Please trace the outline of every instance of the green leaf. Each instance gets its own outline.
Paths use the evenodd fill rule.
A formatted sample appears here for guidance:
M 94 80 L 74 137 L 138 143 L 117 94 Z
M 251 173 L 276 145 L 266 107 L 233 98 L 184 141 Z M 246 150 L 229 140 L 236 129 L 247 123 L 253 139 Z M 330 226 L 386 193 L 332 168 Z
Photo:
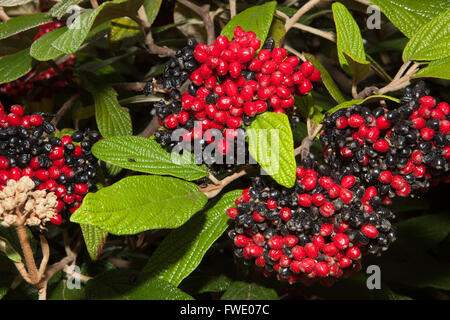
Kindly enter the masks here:
M 273 38 L 275 41 L 275 47 L 279 47 L 281 39 L 285 36 L 286 33 L 285 26 L 282 20 L 276 17 L 275 17 L 272 22 L 268 35 L 268 37 Z
M 12 227 L 6 227 L 0 226 L 0 252 L 4 253 L 9 259 L 15 262 L 21 262 L 22 258 L 19 252 L 19 248 L 20 246 L 18 242 L 18 238 L 14 228 Z
M 323 65 L 318 61 L 314 55 L 308 53 L 304 53 L 304 54 L 308 61 L 310 61 L 321 73 L 322 80 L 325 86 L 330 94 L 336 102 L 341 103 L 345 101 L 345 99 L 343 95 L 332 78 L 331 76 Z
M 403 0 L 400 2 L 397 0 L 370 0 L 371 3 L 378 6 L 381 10 L 398 29 L 409 38 L 413 37 L 419 28 L 426 23 L 445 10 L 450 9 L 450 1 L 446 0 L 429 0 L 425 1 L 421 0 Z
M 32 14 L 19 16 L 8 20 L 7 22 L 0 23 L 0 40 L 11 36 L 19 33 L 33 28 L 45 23 L 53 21 L 52 19 L 47 17 L 45 13 L 38 13 L 36 14 Z
M 0 279 L 0 299 L 2 299 L 7 293 L 10 289 L 15 277 L 17 276 L 16 274 L 8 272 L 2 272 L 2 276 Z
M 162 1 L 163 0 L 145 0 L 143 4 L 150 25 L 152 25 L 155 19 L 159 12 Z
M 32 68 L 32 59 L 29 53 L 29 49 L 28 48 L 14 54 L 6 56 L 0 59 L 0 84 L 12 81 L 17 79 L 29 72 Z
M 68 28 L 65 26 L 63 26 L 45 34 L 32 43 L 30 50 L 30 55 L 34 58 L 40 61 L 46 61 L 51 60 L 63 54 L 65 54 L 52 46 L 53 42 L 60 36 L 67 31 Z
M 159 279 L 152 278 L 147 274 L 129 270 L 114 270 L 102 274 L 87 282 L 86 290 L 87 298 L 91 300 L 105 299 L 112 300 L 193 300 L 193 298 L 166 281 Z
M 130 135 L 132 134 L 132 126 L 130 114 L 120 106 L 117 100 L 117 93 L 111 86 L 99 86 L 93 90 L 89 88 L 94 98 L 95 109 L 96 113 L 96 120 L 99 130 L 103 137 L 121 136 Z
M 353 76 L 354 82 L 357 83 L 364 79 L 370 73 L 370 64 L 366 59 L 363 41 L 358 25 L 350 13 L 345 6 L 338 2 L 332 4 L 334 21 L 336 26 L 337 38 L 337 45 L 339 61 L 344 71 Z
M 95 25 L 99 25 L 104 22 L 119 17 L 135 14 L 137 10 L 142 4 L 144 0 L 117 0 L 113 1 L 105 2 L 95 9 L 88 9 L 75 19 L 67 31 L 54 41 L 53 46 L 60 51 L 68 54 L 76 52 L 77 50 L 82 44 L 88 35 L 95 22 Z
M 32 0 L 0 0 L 0 6 L 5 7 L 13 7 L 22 5 L 34 1 Z
M 135 234 L 146 230 L 166 228 L 176 228 L 184 224 L 192 215 L 203 207 L 207 200 L 205 195 L 201 193 L 195 184 L 169 177 L 153 176 L 132 176 L 127 177 L 108 187 L 103 188 L 95 193 L 90 193 L 85 197 L 81 206 L 71 217 L 71 221 L 81 224 L 90 224 L 116 235 Z
M 432 61 L 428 66 L 418 71 L 414 77 L 412 78 L 421 78 L 428 77 L 444 79 L 450 80 L 450 57 L 446 58 Z
M 196 180 L 206 176 L 208 173 L 208 168 L 204 165 L 197 165 L 193 162 L 191 153 L 187 159 L 183 159 L 178 163 L 172 158 L 171 154 L 164 149 L 154 140 L 142 137 L 132 136 L 127 137 L 113 137 L 102 140 L 96 143 L 92 149 L 93 154 L 100 160 L 116 165 L 123 168 L 146 173 L 164 175 L 169 175 L 188 180 Z
M 296 163 L 294 155 L 294 148 L 292 132 L 289 122 L 288 117 L 284 114 L 270 112 L 266 112 L 257 116 L 247 131 L 249 139 L 249 151 L 251 156 L 258 162 L 260 166 L 280 184 L 289 188 L 294 186 L 296 178 Z
M 356 105 L 368 103 L 372 103 L 379 100 L 390 100 L 394 102 L 398 103 L 401 101 L 398 99 L 390 96 L 384 95 L 373 95 L 363 99 L 361 99 L 346 101 L 328 110 L 327 113 L 332 113 L 340 109 L 344 108 L 348 108 L 354 105 Z
M 262 45 L 266 39 L 270 29 L 276 5 L 277 5 L 276 1 L 271 1 L 259 6 L 253 6 L 241 12 L 231 19 L 221 31 L 221 35 L 225 35 L 230 41 L 234 35 L 234 30 L 237 26 L 241 26 L 245 31 L 253 31 L 260 40 Z
M 112 48 L 116 49 L 123 45 L 124 46 L 128 46 L 132 45 L 139 40 L 139 37 L 142 36 L 142 32 L 140 26 L 133 20 L 127 17 L 118 18 L 111 21 L 111 25 L 108 38 L 110 44 Z
M 54 17 L 59 20 L 67 13 L 71 13 L 70 8 L 75 5 L 79 4 L 82 0 L 64 0 L 57 3 L 49 10 L 48 15 Z
M 278 295 L 274 289 L 270 289 L 254 283 L 248 283 L 239 281 L 235 281 L 226 291 L 221 298 L 221 300 L 279 300 Z
M 442 13 L 426 24 L 422 26 L 407 44 L 403 52 L 403 61 L 414 60 L 437 60 L 450 56 L 450 28 L 448 27 L 450 23 L 450 9 Z
M 242 190 L 236 190 L 226 194 L 211 208 L 200 212 L 196 214 L 185 224 L 181 227 L 171 232 L 161 243 L 151 257 L 143 270 L 150 273 L 154 277 L 160 278 L 169 282 L 176 286 L 194 270 L 199 265 L 207 251 L 216 240 L 221 236 L 228 226 L 229 217 L 225 214 L 227 209 L 234 205 L 234 200 L 241 195 Z
M 108 232 L 101 229 L 95 226 L 84 224 L 80 225 L 82 231 L 86 246 L 89 254 L 92 260 L 97 260 L 101 253 L 108 236 Z

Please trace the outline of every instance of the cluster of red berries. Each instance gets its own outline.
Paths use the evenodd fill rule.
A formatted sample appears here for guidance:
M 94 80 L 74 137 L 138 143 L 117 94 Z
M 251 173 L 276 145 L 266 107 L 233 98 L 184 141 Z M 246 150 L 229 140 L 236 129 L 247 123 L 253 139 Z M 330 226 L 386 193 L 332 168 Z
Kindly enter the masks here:
M 295 56 L 288 56 L 285 48 L 274 48 L 273 38 L 266 41 L 261 50 L 257 52 L 261 46 L 261 42 L 252 31 L 246 32 L 240 27 L 236 27 L 233 40 L 229 41 L 226 36 L 219 36 L 214 44 L 208 45 L 190 41 L 187 49 L 180 54 L 186 61 L 190 61 L 189 54 L 193 55 L 196 63 L 189 63 L 190 70 L 197 66 L 188 76 L 191 82 L 188 92 L 181 94 L 181 103 L 155 105 L 155 113 L 160 117 L 160 122 L 169 132 L 181 127 L 186 130 L 183 138 L 184 142 L 194 140 L 194 129 L 205 131 L 209 129 L 219 129 L 225 137 L 218 141 L 212 138 L 206 143 L 219 142 L 219 152 L 226 154 L 230 142 L 234 141 L 237 135 L 237 129 L 244 125 L 250 125 L 256 115 L 269 111 L 280 113 L 292 112 L 294 105 L 294 94 L 307 95 L 312 89 L 312 82 L 319 81 L 321 76 L 319 70 L 314 68 L 311 62 L 300 63 L 299 59 Z M 176 69 L 167 68 L 169 75 Z M 194 120 L 198 122 L 199 126 L 194 128 Z M 172 60 L 171 65 L 176 65 Z M 163 81 L 169 81 L 170 77 Z
M 294 189 L 281 188 L 270 180 L 265 181 L 262 177 L 255 178 L 251 187 L 244 190 L 235 203 L 235 207 L 228 209 L 227 214 L 233 221 L 233 228 L 228 234 L 233 241 L 235 255 L 248 263 L 256 265 L 267 277 L 275 273 L 280 280 L 292 283 L 299 282 L 307 284 L 319 280 L 331 285 L 338 278 L 348 276 L 359 270 L 361 256 L 366 253 L 379 254 L 387 249 L 395 239 L 395 233 L 389 221 L 394 218 L 393 213 L 381 204 L 381 200 L 374 189 L 364 187 L 357 176 L 336 174 L 329 166 L 319 164 L 309 156 L 297 170 L 297 181 Z
M 359 176 L 365 186 L 370 186 L 374 188 L 385 204 L 389 204 L 394 196 L 409 196 L 418 191 L 427 189 L 433 181 L 444 179 L 448 181 L 450 154 L 450 105 L 445 102 L 438 103 L 434 97 L 430 96 L 423 83 L 419 83 L 416 87 L 406 89 L 399 108 L 390 110 L 386 108 L 371 109 L 357 105 L 347 109 L 341 109 L 326 117 L 324 121 L 324 130 L 320 139 L 322 143 L 325 161 L 336 171 Z
M 68 81 L 59 77 L 58 71 L 53 68 L 49 68 L 41 71 L 41 64 L 38 64 L 24 76 L 14 81 L 1 85 L 0 92 L 5 95 L 13 97 L 20 97 L 25 95 L 33 89 L 39 88 L 36 98 L 37 101 L 45 97 L 49 97 L 54 94 L 55 86 L 60 88 L 68 86 Z M 60 22 L 51 22 L 41 25 L 38 32 L 34 38 L 36 40 L 45 34 L 64 25 Z M 70 69 L 75 64 L 75 55 L 70 55 L 65 61 L 58 66 L 61 71 Z M 72 77 L 69 73 L 66 75 Z
M 37 190 L 45 190 L 54 192 L 58 198 L 57 212 L 62 213 L 67 209 L 71 214 L 80 206 L 84 197 L 95 185 L 96 170 L 95 159 L 90 150 L 93 144 L 101 138 L 97 131 L 75 132 L 70 136 L 54 137 L 55 129 L 52 124 L 44 120 L 42 114 L 24 115 L 24 108 L 19 105 L 12 105 L 9 113 L 5 113 L 3 105 L 0 105 L 0 191 L 6 186 L 8 180 L 12 179 L 17 181 L 23 176 L 29 176 L 34 182 Z M 63 220 L 61 214 L 57 214 L 51 221 L 54 225 L 60 225 Z

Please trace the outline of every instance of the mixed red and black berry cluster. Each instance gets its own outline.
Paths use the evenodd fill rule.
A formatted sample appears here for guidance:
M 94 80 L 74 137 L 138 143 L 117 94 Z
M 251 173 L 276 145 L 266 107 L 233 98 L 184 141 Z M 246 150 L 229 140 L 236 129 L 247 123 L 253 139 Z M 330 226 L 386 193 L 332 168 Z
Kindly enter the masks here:
M 179 128 L 186 129 L 182 139 L 189 142 L 198 138 L 194 132 L 196 128 L 202 138 L 204 132 L 209 129 L 219 129 L 224 135 L 218 142 L 213 136 L 204 138 L 206 144 L 214 142 L 219 144 L 219 152 L 225 154 L 238 135 L 236 131 L 244 125 L 250 125 L 256 115 L 269 111 L 280 113 L 292 112 L 294 105 L 294 94 L 307 95 L 312 89 L 311 82 L 320 81 L 320 72 L 309 62 L 301 63 L 296 56 L 288 56 L 285 48 L 274 48 L 274 39 L 268 39 L 259 51 L 261 42 L 252 31 L 246 32 L 240 27 L 236 27 L 233 40 L 229 41 L 226 36 L 219 36 L 213 45 L 197 44 L 195 40 L 190 40 L 185 48 L 178 53 L 176 58 L 172 59 L 166 67 L 162 81 L 165 88 L 176 88 L 182 84 L 188 75 L 191 82 L 186 93 L 180 94 L 177 89 L 174 97 L 181 96 L 181 102 L 177 99 L 168 103 L 162 102 L 155 104 L 154 113 L 159 117 L 161 125 L 165 127 L 164 133 L 159 133 L 156 140 L 166 146 L 171 146 L 170 133 Z M 198 121 L 199 125 L 195 128 L 194 121 Z
M 324 121 L 324 130 L 320 140 L 323 146 L 325 160 L 333 169 L 359 176 L 364 185 L 375 187 L 378 194 L 387 205 L 394 196 L 408 196 L 418 191 L 426 190 L 432 182 L 449 178 L 450 140 L 450 105 L 445 102 L 438 103 L 434 97 L 430 96 L 422 81 L 416 87 L 407 89 L 398 109 L 389 109 L 381 107 L 376 109 L 371 109 L 357 105 L 347 109 L 341 109 L 326 117 Z
M 42 63 L 35 65 L 32 70 L 22 77 L 14 81 L 6 83 L 0 86 L 0 93 L 13 97 L 19 97 L 24 96 L 32 90 L 34 89 L 38 89 L 36 96 L 36 100 L 39 100 L 45 97 L 53 96 L 55 88 L 67 87 L 68 83 L 66 79 L 60 77 L 58 71 L 51 67 L 46 69 L 42 70 Z M 58 28 L 64 25 L 62 22 L 52 22 L 41 25 L 38 32 L 34 38 L 35 41 L 45 34 Z M 64 62 L 58 65 L 59 69 L 64 72 L 70 69 L 75 64 L 75 55 L 69 55 Z M 67 77 L 72 77 L 71 72 L 67 72 Z
M 95 164 L 96 160 L 90 151 L 93 144 L 101 138 L 99 133 L 95 131 L 75 132 L 70 136 L 66 135 L 60 138 L 53 136 L 55 129 L 53 125 L 45 120 L 41 114 L 25 115 L 23 107 L 19 105 L 13 105 L 9 113 L 5 113 L 3 105 L 0 105 L 0 191 L 4 188 L 9 179 L 19 180 L 23 176 L 28 176 L 34 181 L 37 190 L 54 191 L 59 200 L 56 209 L 58 213 L 51 221 L 54 225 L 60 225 L 63 221 L 61 214 L 66 210 L 72 214 L 80 205 L 85 195 L 95 187 L 96 168 Z
M 381 200 L 376 194 L 375 188 L 366 188 L 357 176 L 337 173 L 326 165 L 321 165 L 310 156 L 297 169 L 297 179 L 294 189 L 281 188 L 270 180 L 259 177 L 255 178 L 251 187 L 243 191 L 242 196 L 236 200 L 236 206 L 228 209 L 227 214 L 233 221 L 233 228 L 228 234 L 233 241 L 235 255 L 250 264 L 254 264 L 263 271 L 266 276 L 274 274 L 282 281 L 309 283 L 320 280 L 330 284 L 337 278 L 348 276 L 360 270 L 360 257 L 366 253 L 379 254 L 387 249 L 395 239 L 395 233 L 389 221 L 394 218 L 393 213 L 381 204 Z

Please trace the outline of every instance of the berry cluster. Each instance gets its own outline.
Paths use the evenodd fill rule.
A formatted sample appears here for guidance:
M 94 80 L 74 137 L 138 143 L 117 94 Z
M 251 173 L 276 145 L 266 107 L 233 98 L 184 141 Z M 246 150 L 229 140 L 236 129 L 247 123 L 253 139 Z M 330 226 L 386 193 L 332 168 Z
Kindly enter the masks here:
M 24 96 L 33 89 L 39 88 L 36 100 L 40 100 L 42 98 L 52 96 L 56 87 L 60 88 L 68 86 L 68 81 L 59 77 L 58 71 L 53 68 L 49 68 L 41 71 L 41 64 L 39 64 L 22 77 L 14 81 L 1 85 L 0 89 L 0 93 L 12 97 L 20 97 Z M 34 38 L 36 40 L 45 34 L 64 25 L 60 22 L 51 22 L 41 25 L 38 32 Z M 65 61 L 58 65 L 58 66 L 61 71 L 70 69 L 75 64 L 75 55 L 70 55 Z M 47 87 L 43 85 L 46 82 Z M 72 77 L 69 73 L 68 76 Z
M 179 87 L 188 74 L 191 82 L 188 91 L 181 95 L 181 102 L 177 99 L 167 104 L 162 102 L 155 104 L 155 112 L 167 132 L 183 127 L 186 131 L 183 140 L 190 141 L 194 139 L 194 129 L 199 129 L 201 134 L 208 129 L 219 129 L 225 136 L 218 141 L 212 138 L 208 144 L 214 142 L 219 143 L 219 152 L 226 154 L 230 143 L 237 137 L 237 129 L 244 125 L 250 125 L 256 115 L 268 111 L 281 113 L 292 112 L 294 105 L 294 96 L 296 92 L 306 96 L 312 89 L 312 82 L 320 80 L 320 72 L 309 62 L 300 63 L 299 59 L 295 56 L 288 57 L 285 48 L 274 48 L 273 38 L 266 41 L 260 51 L 256 53 L 261 46 L 261 42 L 252 31 L 246 32 L 239 27 L 235 28 L 233 41 L 229 41 L 225 36 L 219 36 L 213 45 L 198 44 L 193 40 L 166 66 L 163 83 L 166 88 Z M 194 121 L 200 124 L 194 128 Z M 176 89 L 175 97 L 180 95 Z
M 307 284 L 317 280 L 325 281 L 329 285 L 334 279 L 349 275 L 359 270 L 361 256 L 366 253 L 379 254 L 387 249 L 395 239 L 395 233 L 389 221 L 394 218 L 393 213 L 383 206 L 373 187 L 366 188 L 357 176 L 343 174 L 332 169 L 326 165 L 320 165 L 309 156 L 297 170 L 297 180 L 294 189 L 281 189 L 271 181 L 265 181 L 260 177 L 255 178 L 251 187 L 243 191 L 242 196 L 236 200 L 236 206 L 228 209 L 227 214 L 233 221 L 233 229 L 228 233 L 235 246 L 235 255 L 248 263 L 256 265 L 268 276 L 275 273 L 279 280 L 287 281 L 291 283 L 302 282 Z
M 416 87 L 407 89 L 398 109 L 389 109 L 380 107 L 376 109 L 371 109 L 357 105 L 347 109 L 341 109 L 327 116 L 324 120 L 324 131 L 320 138 L 323 146 L 325 161 L 335 170 L 359 176 L 364 185 L 373 187 L 386 204 L 390 203 L 392 198 L 396 196 L 406 197 L 420 190 L 427 189 L 433 180 L 445 178 L 449 173 L 450 145 L 450 107 L 448 103 L 444 102 L 437 103 L 436 99 L 430 96 L 423 83 L 419 83 Z
M 76 132 L 69 136 L 64 136 L 60 138 L 53 136 L 46 136 L 55 134 L 55 129 L 52 124 L 44 120 L 40 114 L 24 115 L 24 108 L 19 105 L 13 105 L 9 114 L 5 113 L 2 105 L 0 105 L 0 191 L 4 189 L 10 179 L 17 181 L 24 176 L 28 176 L 35 184 L 35 189 L 54 192 L 58 198 L 55 212 L 62 213 L 65 208 L 71 213 L 79 207 L 86 193 L 92 189 L 96 175 L 95 159 L 90 150 L 93 144 L 101 138 L 97 131 Z M 62 216 L 58 214 L 52 218 L 51 222 L 57 225 L 62 224 Z

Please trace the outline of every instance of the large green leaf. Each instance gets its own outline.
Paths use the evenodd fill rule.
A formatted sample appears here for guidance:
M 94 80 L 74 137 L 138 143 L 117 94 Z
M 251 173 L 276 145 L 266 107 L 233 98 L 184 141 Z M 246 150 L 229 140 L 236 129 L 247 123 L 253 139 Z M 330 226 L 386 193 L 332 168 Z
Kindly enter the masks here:
M 169 175 L 188 180 L 196 180 L 206 176 L 208 174 L 208 170 L 205 165 L 196 165 L 190 154 L 186 162 L 181 161 L 177 163 L 175 158 L 174 158 L 154 140 L 142 137 L 132 136 L 126 137 L 113 137 L 102 140 L 96 143 L 92 149 L 93 154 L 99 159 L 123 168 L 146 173 L 165 175 Z
M 446 58 L 432 61 L 429 65 L 422 69 L 418 71 L 414 77 L 412 78 L 419 78 L 428 77 L 445 79 L 450 80 L 450 57 Z
M 145 0 L 143 4 L 147 16 L 148 22 L 149 20 L 150 25 L 152 25 L 155 19 L 159 12 L 160 7 L 162 2 L 162 0 Z
M 132 135 L 132 124 L 130 114 L 120 106 L 117 100 L 117 93 L 111 86 L 100 86 L 94 89 L 96 90 L 91 90 L 94 100 L 96 115 L 96 120 L 99 130 L 103 137 L 121 136 Z
M 308 53 L 304 53 L 305 56 L 321 73 L 322 80 L 325 86 L 330 94 L 336 102 L 341 103 L 345 101 L 345 99 L 343 95 L 339 89 L 329 73 L 323 65 L 318 61 L 314 55 Z
M 205 195 L 201 193 L 195 184 L 170 177 L 152 176 L 132 176 L 127 177 L 108 187 L 103 188 L 97 192 L 88 194 L 80 207 L 71 217 L 71 221 L 81 224 L 90 224 L 116 235 L 133 234 L 152 229 L 176 228 L 185 223 L 192 215 L 203 207 L 207 200 Z
M 445 58 L 450 56 L 450 30 L 449 26 L 450 22 L 450 9 L 445 11 L 420 28 L 407 44 L 403 52 L 403 59 L 405 62 L 409 60 L 435 60 Z
M 49 11 L 47 14 L 50 16 L 54 17 L 59 20 L 67 13 L 71 13 L 70 9 L 71 9 L 72 6 L 76 5 L 82 1 L 83 0 L 62 0 L 54 5 Z
M 52 19 L 47 17 L 45 13 L 38 13 L 36 14 L 32 14 L 19 16 L 8 20 L 7 22 L 0 23 L 0 39 L 3 39 L 19 33 L 33 28 L 45 23 L 52 21 Z
M 345 6 L 338 2 L 332 4 L 334 21 L 336 26 L 337 38 L 337 45 L 339 61 L 344 71 L 351 75 L 356 83 L 357 83 L 364 79 L 370 73 L 370 64 L 366 59 L 363 41 L 360 30 L 355 20 Z
M 95 25 L 99 25 L 104 22 L 119 17 L 130 15 L 135 15 L 136 11 L 142 4 L 144 0 L 118 0 L 114 1 L 105 2 L 95 9 L 88 9 L 86 10 L 74 20 L 67 31 L 54 41 L 53 46 L 60 51 L 67 53 L 74 53 L 82 44 L 88 35 L 95 22 Z
M 33 60 L 29 53 L 29 49 L 28 48 L 14 54 L 6 56 L 0 59 L 0 84 L 12 81 L 17 79 L 29 72 L 32 68 L 32 64 Z
M 102 251 L 108 235 L 108 232 L 101 229 L 95 226 L 84 224 L 80 224 L 86 246 L 89 254 L 92 260 L 97 260 L 100 255 Z
M 193 298 L 166 281 L 159 279 L 152 278 L 147 274 L 129 270 L 113 270 L 102 274 L 89 281 L 86 287 L 86 295 L 89 300 L 107 299 L 110 300 L 193 300 Z
M 241 12 L 231 19 L 227 24 L 221 31 L 221 35 L 225 35 L 230 41 L 234 35 L 234 30 L 237 26 L 241 26 L 245 31 L 254 31 L 263 44 L 268 34 L 272 23 L 275 8 L 277 4 L 275 1 L 271 1 L 259 6 L 253 6 Z
M 285 26 L 282 20 L 276 17 L 275 16 L 273 20 L 268 35 L 268 37 L 273 38 L 275 41 L 275 46 L 279 48 L 281 40 L 285 35 L 286 33 Z
M 344 108 L 348 108 L 354 105 L 356 105 L 368 103 L 372 103 L 376 101 L 383 100 L 389 100 L 398 103 L 400 102 L 400 100 L 396 98 L 390 96 L 384 95 L 373 95 L 363 99 L 352 100 L 346 101 L 328 110 L 327 113 L 332 113 L 340 109 Z
M 118 18 L 111 21 L 111 25 L 108 38 L 110 45 L 113 49 L 117 49 L 121 47 L 121 46 L 125 47 L 130 46 L 137 42 L 142 35 L 141 27 L 133 20 L 127 17 L 121 17 L 123 18 Z
M 162 242 L 158 247 L 149 260 L 144 270 L 153 276 L 167 281 L 176 286 L 194 270 L 201 262 L 206 252 L 210 247 L 222 234 L 228 227 L 228 218 L 225 213 L 227 209 L 234 205 L 234 200 L 241 195 L 241 190 L 236 190 L 226 194 L 211 208 L 200 212 L 195 215 L 185 224 L 181 227 L 171 232 Z
M 279 300 L 278 295 L 274 289 L 267 288 L 257 284 L 238 281 L 236 281 L 227 289 L 221 298 L 221 300 Z
M 63 26 L 45 34 L 32 43 L 30 50 L 30 55 L 34 58 L 40 61 L 46 61 L 51 60 L 63 54 L 62 52 L 52 46 L 52 43 L 60 36 L 67 31 L 68 28 L 65 26 Z
M 378 6 L 381 10 L 398 29 L 410 39 L 417 31 L 420 27 L 432 19 L 443 11 L 450 8 L 450 0 L 400 0 L 402 1 L 394 0 L 370 0 L 371 3 Z
M 294 155 L 294 148 L 292 132 L 288 118 L 285 114 L 269 112 L 266 112 L 257 116 L 247 131 L 249 139 L 249 151 L 251 156 L 257 161 L 267 174 L 271 175 L 279 184 L 289 188 L 294 186 L 296 177 L 296 163 Z

